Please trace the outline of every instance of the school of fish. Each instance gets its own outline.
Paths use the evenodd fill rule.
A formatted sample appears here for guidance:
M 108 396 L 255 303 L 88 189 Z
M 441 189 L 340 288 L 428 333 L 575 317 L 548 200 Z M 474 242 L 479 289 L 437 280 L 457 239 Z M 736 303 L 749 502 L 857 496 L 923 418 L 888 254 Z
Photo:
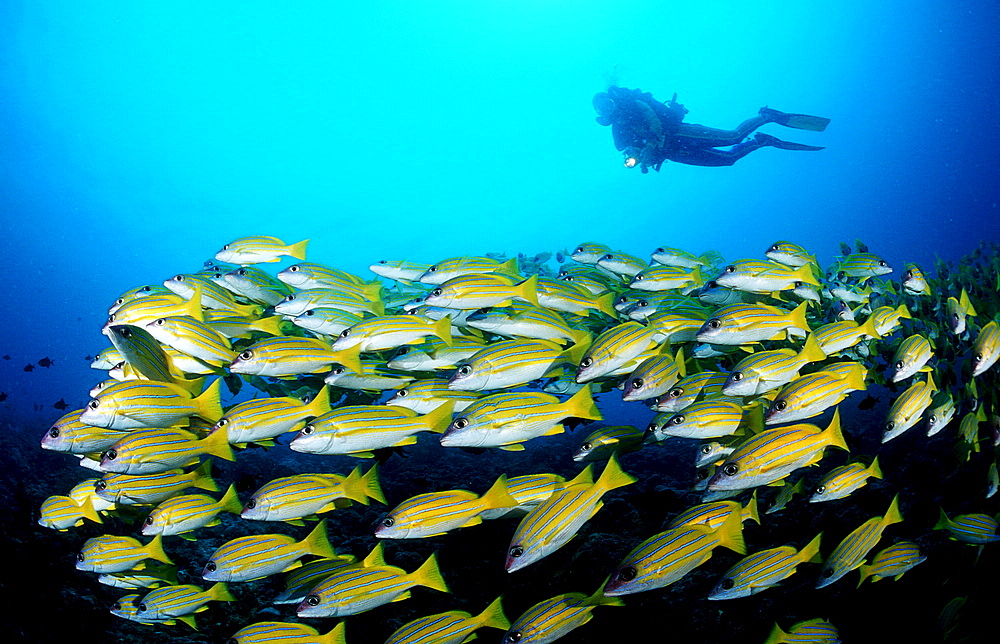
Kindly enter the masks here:
M 860 525 L 838 543 L 747 543 L 742 524 L 779 512 L 804 490 L 801 474 L 835 449 L 851 453 L 849 464 L 826 468 L 807 503 L 841 503 L 873 479 L 891 480 L 875 454 L 857 455 L 838 406 L 851 396 L 863 411 L 875 405 L 864 393 L 873 382 L 895 393 L 877 441 L 909 440 L 917 451 L 933 436 L 951 427 L 960 463 L 983 450 L 994 453 L 989 469 L 981 472 L 983 504 L 998 490 L 996 449 L 1000 442 L 996 365 L 1000 355 L 998 254 L 973 253 L 958 270 L 939 262 L 934 279 L 910 263 L 893 282 L 894 269 L 859 242 L 826 267 L 794 242 L 777 241 L 756 258 L 727 262 L 718 254 L 657 247 L 648 261 L 591 241 L 557 257 L 558 271 L 548 267 L 550 256 L 433 258 L 434 264 L 384 260 L 371 264 L 374 280 L 306 260 L 306 245 L 259 235 L 230 241 L 199 271 L 132 288 L 114 302 L 102 331 L 109 344 L 91 366 L 109 372 L 84 408 L 65 413 L 43 435 L 40 447 L 74 456 L 97 475 L 44 500 L 38 524 L 65 532 L 131 505 L 146 517 L 130 535 L 105 534 L 79 543 L 75 567 L 125 592 L 110 612 L 143 625 L 196 625 L 194 616 L 233 600 L 230 585 L 287 573 L 284 592 L 273 600 L 291 618 L 346 617 L 408 598 L 417 586 L 447 594 L 449 571 L 440 569 L 435 553 L 410 572 L 385 561 L 380 543 L 369 553 L 337 553 L 329 539 L 327 513 L 355 504 L 386 504 L 376 462 L 420 440 L 475 452 L 532 450 L 532 439 L 564 432 L 568 423 L 603 421 L 569 457 L 584 466 L 572 480 L 548 472 L 507 472 L 487 490 L 433 490 L 388 504 L 373 532 L 379 540 L 421 539 L 504 518 L 494 529 L 510 532 L 509 548 L 494 559 L 512 574 L 566 546 L 603 507 L 605 494 L 626 495 L 637 478 L 628 472 L 628 455 L 672 440 L 698 443 L 690 475 L 704 502 L 685 509 L 618 562 L 609 562 L 600 587 L 544 598 L 511 622 L 498 598 L 477 615 L 457 610 L 423 617 L 398 629 L 385 642 L 431 644 L 468 641 L 479 628 L 500 629 L 505 643 L 552 642 L 635 593 L 660 592 L 709 560 L 717 546 L 746 556 L 721 577 L 707 600 L 735 599 L 765 591 L 792 575 L 808 575 L 820 589 L 859 569 L 860 581 L 899 577 L 926 559 L 912 539 L 932 529 L 979 548 L 999 540 L 996 518 L 986 512 L 957 515 L 942 507 L 937 525 L 906 525 L 907 490 L 897 488 L 887 510 Z M 241 501 L 235 487 L 212 479 L 211 458 L 233 461 L 249 447 L 277 445 L 305 455 L 346 455 L 363 459 L 348 473 L 308 472 L 272 480 Z M 171 558 L 171 539 L 202 536 L 226 512 L 246 521 L 278 521 L 301 527 L 302 535 L 252 534 L 221 542 L 207 561 L 183 562 Z M 350 619 L 322 632 L 292 620 L 246 624 L 229 642 L 348 642 Z M 840 642 L 836 627 L 825 619 L 811 619 L 783 631 L 777 624 L 766 642 Z M 650 407 L 648 427 L 615 424 L 601 410 L 599 394 Z M 205 580 L 203 585 L 178 585 L 177 565 Z M 256 266 L 285 260 L 293 262 L 274 275 Z M 765 512 L 756 505 L 765 494 L 773 498 Z

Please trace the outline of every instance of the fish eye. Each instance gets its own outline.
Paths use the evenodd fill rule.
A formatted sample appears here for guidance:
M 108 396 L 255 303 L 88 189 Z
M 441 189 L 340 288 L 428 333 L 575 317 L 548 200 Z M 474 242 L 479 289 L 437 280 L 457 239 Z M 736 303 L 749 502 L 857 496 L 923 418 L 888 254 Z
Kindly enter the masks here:
M 711 280 L 705 284 L 705 288 L 709 289 L 714 288 L 718 286 L 717 282 L 715 280 Z
M 712 318 L 706 323 L 709 328 L 713 329 L 717 329 L 721 327 L 722 323 L 719 318 Z
M 226 644 L 240 644 L 237 638 L 232 638 L 226 642 L 228 643 Z
M 114 610 L 118 611 L 122 610 L 122 606 L 121 602 L 115 602 L 112 606 L 112 610 Z
M 712 450 L 712 449 L 711 445 L 705 445 L 701 447 L 701 453 L 706 454 L 710 454 Z
M 334 375 L 341 375 L 346 372 L 345 371 L 345 367 L 341 366 L 336 366 L 338 367 L 333 368 L 331 373 Z
M 604 255 L 600 258 L 603 260 L 609 260 L 613 259 L 613 254 L 609 253 Z
M 775 252 L 779 250 L 779 246 L 777 244 L 773 244 L 768 250 L 768 252 Z
M 685 422 L 685 415 L 678 415 L 671 418 L 669 422 L 674 425 L 679 425 Z
M 173 278 L 174 280 L 180 282 L 185 280 L 184 275 L 180 274 L 178 274 Z
M 883 267 L 887 266 L 886 262 L 884 260 L 880 260 L 877 264 L 881 267 Z
M 160 319 L 155 320 L 154 324 L 156 324 L 158 326 L 162 326 L 165 324 L 165 320 L 164 318 L 160 318 Z
M 457 371 L 458 375 L 465 376 L 469 375 L 472 371 L 472 366 L 467 364 L 460 367 Z
M 795 281 L 794 283 L 794 287 L 797 288 L 801 287 L 804 284 L 800 281 Z
M 822 572 L 822 576 L 826 578 L 833 576 L 835 570 L 831 569 L 827 569 L 823 571 Z
M 305 315 L 306 317 L 310 317 L 315 315 L 316 314 L 315 310 L 311 309 L 307 311 L 302 315 Z
M 287 295 L 284 299 L 285 302 L 289 302 L 294 301 L 296 297 L 294 294 Z
M 436 272 L 438 267 L 435 265 L 431 265 L 427 270 L 428 273 Z
M 730 378 L 735 382 L 740 382 L 743 378 L 743 373 L 739 371 L 736 371 L 731 374 Z
M 721 582 L 720 586 L 723 590 L 727 590 L 731 589 L 735 586 L 735 582 L 732 578 L 727 578 Z
M 934 424 L 936 421 L 936 415 L 931 415 L 928 420 L 930 424 Z
M 575 281 L 575 277 L 572 275 L 566 275 L 561 278 L 565 281 L 570 282 L 571 282 Z
M 826 490 L 826 486 L 824 485 L 819 485 L 816 489 L 816 493 L 821 494 L 823 494 Z
M 683 395 L 684 391 L 683 388 L 675 387 L 667 392 L 667 396 L 674 399 L 678 398 Z
M 246 361 L 253 359 L 254 354 L 252 350 L 246 350 L 239 354 L 239 359 Z
M 522 638 L 522 633 L 519 631 L 511 631 L 505 636 L 505 641 L 514 643 L 520 641 Z
M 631 385 L 633 389 L 637 389 L 642 388 L 644 383 L 642 378 L 637 378 L 632 380 Z
M 104 457 L 108 460 L 113 460 L 117 458 L 117 451 L 113 449 L 112 449 L 105 452 Z
M 142 603 L 138 604 L 138 610 L 139 612 L 143 612 L 147 610 L 146 604 L 145 603 Z
M 655 432 L 658 428 L 657 424 L 655 422 L 651 422 L 648 426 L 647 431 L 651 432 Z
M 593 363 L 593 358 L 588 356 L 588 357 L 583 358 L 580 363 L 580 367 L 582 368 L 586 368 L 590 367 Z
M 85 561 L 85 557 L 83 553 L 81 551 L 79 554 L 78 552 L 77 559 L 78 561 L 83 562 Z
M 386 264 L 387 262 L 387 260 L 381 260 L 377 263 L 382 264 Z
M 151 525 L 154 523 L 154 519 L 152 515 L 150 515 L 144 520 L 145 525 Z
M 394 520 L 391 516 L 387 516 L 382 522 L 383 527 L 391 527 L 393 526 L 395 522 Z
M 223 246 L 223 250 L 228 250 L 230 248 L 229 244 Z
M 250 499 L 246 504 L 245 508 L 248 509 L 254 509 L 256 506 L 256 500 L 254 499 Z
M 431 296 L 432 296 L 436 297 L 441 295 L 443 291 L 442 290 L 441 288 L 436 288 L 431 292 Z
M 288 268 L 289 272 L 298 272 L 300 269 L 301 268 L 297 265 L 294 265 Z
M 452 424 L 453 427 L 457 429 L 463 429 L 469 425 L 469 421 L 465 417 L 459 418 L 455 420 Z
M 210 572 L 214 572 L 217 570 L 217 566 L 215 562 L 211 561 L 206 564 L 205 569 Z
M 116 305 L 120 305 L 120 304 L 124 303 L 124 298 L 118 298 L 115 302 Z
M 648 301 L 644 300 L 639 300 L 636 304 L 637 307 L 642 308 L 649 306 L 649 305 Z
M 351 329 L 350 328 L 346 328 L 341 332 L 340 336 L 341 338 L 345 338 L 349 336 L 350 334 Z
M 223 417 L 216 423 L 215 427 L 218 428 L 224 427 L 225 425 L 229 423 L 229 419 L 225 417 Z
M 957 313 L 953 313 L 952 316 L 953 321 L 957 323 L 959 320 L 960 319 L 958 314 Z
M 520 558 L 524 553 L 524 549 L 520 546 L 515 546 L 509 549 L 509 555 L 514 558 Z
M 730 265 L 726 267 L 725 268 L 723 272 L 729 274 L 733 273 L 736 271 L 736 267 L 734 265 Z
M 128 326 L 126 326 L 119 329 L 118 328 L 118 332 L 122 337 L 127 338 L 131 338 L 133 334 L 131 330 Z
M 977 362 L 981 362 L 983 359 L 983 354 L 981 353 L 977 353 L 976 355 L 975 353 L 974 360 Z
M 320 597 L 314 594 L 310 594 L 312 595 L 307 596 L 305 600 L 306 603 L 311 606 L 317 606 L 320 602 Z
M 590 451 L 593 447 L 591 443 L 587 442 L 586 442 L 581 445 L 581 450 L 586 451 Z
M 640 281 L 645 278 L 644 277 L 642 273 L 639 273 L 635 275 L 634 280 L 636 281 Z
M 786 409 L 787 407 L 787 402 L 784 400 L 780 400 L 776 402 L 775 401 L 774 408 L 776 411 L 782 411 Z
M 98 490 L 105 490 L 107 487 L 107 482 L 104 480 L 100 480 L 95 483 L 95 489 Z
M 246 276 L 248 272 L 246 268 L 241 268 L 236 271 L 236 274 L 240 276 Z
M 110 316 L 109 314 L 108 321 L 109 323 L 113 323 L 116 319 L 116 314 L 111 314 Z
M 405 388 L 398 391 L 397 392 L 395 397 L 398 398 L 406 397 L 409 393 L 409 391 Z
M 396 355 L 397 357 L 402 356 L 408 354 L 410 350 L 410 346 L 401 346 L 397 351 Z
M 58 437 L 60 433 L 58 428 L 56 427 L 52 427 L 49 431 L 48 435 L 53 438 L 57 438 Z
M 637 574 L 637 570 L 633 566 L 629 566 L 624 568 L 619 571 L 618 578 L 623 581 L 630 581 L 636 578 Z
M 739 466 L 735 463 L 727 463 L 722 469 L 723 474 L 728 476 L 732 476 L 736 475 L 739 471 Z
M 893 421 L 889 421 L 885 423 L 885 427 L 886 431 L 890 431 L 895 427 L 895 423 Z
M 315 429 L 314 425 L 310 424 L 304 427 L 301 431 L 303 435 L 310 435 L 314 433 Z
M 905 274 L 905 278 L 907 279 L 911 279 L 913 276 L 913 271 L 911 270 L 907 270 Z
M 898 369 L 902 369 L 904 366 L 904 362 L 901 360 L 900 360 L 895 363 L 895 368 Z
M 626 303 L 628 300 L 628 296 L 624 295 L 622 295 L 616 300 L 614 304 L 616 305 L 620 305 Z

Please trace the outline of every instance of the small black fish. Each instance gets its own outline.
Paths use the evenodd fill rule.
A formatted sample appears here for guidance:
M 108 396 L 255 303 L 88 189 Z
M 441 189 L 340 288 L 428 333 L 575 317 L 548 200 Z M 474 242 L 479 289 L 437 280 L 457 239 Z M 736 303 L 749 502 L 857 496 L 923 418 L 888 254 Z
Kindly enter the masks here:
M 4 355 L 3 358 L 5 360 L 11 360 L 11 356 L 8 354 L 6 355 Z
M 33 364 L 29 364 L 24 367 L 24 371 L 27 372 L 31 372 L 34 370 L 34 366 Z
M 852 254 L 852 250 L 850 245 L 844 242 L 840 242 L 840 250 L 843 256 L 848 256 Z
M 858 404 L 858 409 L 863 410 L 867 410 L 873 408 L 875 404 L 880 401 L 880 397 L 875 397 L 870 394 Z
M 64 399 L 61 399 L 52 405 L 58 410 L 62 411 L 68 408 L 69 406 Z
M 0 392 L 0 402 L 4 401 L 7 399 L 8 395 L 4 392 Z
M 49 368 L 54 364 L 54 361 L 47 357 L 44 357 L 38 361 L 38 365 L 42 367 Z
M 855 245 L 859 253 L 868 253 L 869 251 L 867 245 L 862 242 L 858 239 L 855 240 Z
M 90 355 L 88 355 L 84 357 L 84 361 L 85 360 L 92 363 L 95 358 L 95 357 Z

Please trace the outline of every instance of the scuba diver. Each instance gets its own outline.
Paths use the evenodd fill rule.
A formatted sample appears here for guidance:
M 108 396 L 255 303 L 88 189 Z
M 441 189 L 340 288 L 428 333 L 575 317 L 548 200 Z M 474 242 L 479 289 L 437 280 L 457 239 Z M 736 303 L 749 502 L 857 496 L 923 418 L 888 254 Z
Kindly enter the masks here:
M 729 166 L 750 152 L 766 146 L 789 150 L 816 151 L 824 148 L 784 141 L 768 134 L 758 132 L 751 138 L 746 138 L 764 124 L 773 123 L 796 129 L 824 131 L 831 119 L 807 115 L 787 113 L 765 107 L 760 110 L 757 116 L 748 119 L 731 131 L 682 122 L 688 110 L 676 100 L 677 94 L 666 104 L 656 101 L 649 92 L 612 86 L 607 91 L 596 94 L 593 100 L 599 125 L 611 126 L 615 147 L 624 153 L 626 167 L 640 166 L 644 174 L 650 167 L 658 171 L 665 160 L 700 166 Z

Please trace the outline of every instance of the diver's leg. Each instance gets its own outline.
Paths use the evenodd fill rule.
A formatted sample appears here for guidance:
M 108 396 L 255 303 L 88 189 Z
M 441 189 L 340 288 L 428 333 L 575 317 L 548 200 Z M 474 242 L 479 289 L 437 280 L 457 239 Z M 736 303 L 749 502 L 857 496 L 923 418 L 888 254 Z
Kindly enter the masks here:
M 763 116 L 759 115 L 748 119 L 732 130 L 717 129 L 697 124 L 682 123 L 670 134 L 690 139 L 698 147 L 722 147 L 736 145 L 742 141 L 757 128 L 769 121 Z
M 707 148 L 687 151 L 682 155 L 671 156 L 670 160 L 680 163 L 692 165 L 716 167 L 731 166 L 744 156 L 766 144 L 753 139 L 740 143 L 727 150 L 723 150 L 712 148 Z

